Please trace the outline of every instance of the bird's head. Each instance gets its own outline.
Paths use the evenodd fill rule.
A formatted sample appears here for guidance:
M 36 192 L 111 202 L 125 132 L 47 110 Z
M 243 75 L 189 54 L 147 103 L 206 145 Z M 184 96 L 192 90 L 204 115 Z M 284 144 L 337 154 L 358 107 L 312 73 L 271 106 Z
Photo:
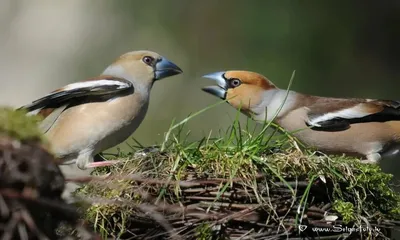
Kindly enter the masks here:
M 229 104 L 247 114 L 251 112 L 253 108 L 257 106 L 262 102 L 263 94 L 266 90 L 276 89 L 276 86 L 265 77 L 258 73 L 246 71 L 227 71 L 223 72 L 219 72 L 208 74 L 202 77 L 216 81 L 217 85 L 215 86 L 209 86 L 202 88 L 202 90 L 227 101 Z
M 182 70 L 175 64 L 157 53 L 150 51 L 132 51 L 122 55 L 112 64 L 103 72 L 103 75 L 109 75 L 117 77 L 126 79 L 138 84 L 143 84 L 151 87 L 154 81 L 182 73 Z

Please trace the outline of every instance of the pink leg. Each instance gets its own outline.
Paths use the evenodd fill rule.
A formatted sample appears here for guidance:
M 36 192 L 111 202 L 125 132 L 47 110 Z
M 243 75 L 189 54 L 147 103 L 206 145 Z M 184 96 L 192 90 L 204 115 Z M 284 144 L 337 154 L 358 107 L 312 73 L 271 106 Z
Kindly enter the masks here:
M 86 166 L 86 168 L 93 168 L 100 167 L 109 166 L 122 162 L 120 161 L 99 161 L 101 162 L 96 162 L 88 163 Z

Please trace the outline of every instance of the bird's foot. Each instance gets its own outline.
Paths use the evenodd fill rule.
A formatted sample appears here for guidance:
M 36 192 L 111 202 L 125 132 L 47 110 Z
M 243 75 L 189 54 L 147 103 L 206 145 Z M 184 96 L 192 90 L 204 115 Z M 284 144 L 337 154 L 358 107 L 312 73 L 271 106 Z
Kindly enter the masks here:
M 101 167 L 110 166 L 120 163 L 121 161 L 116 160 L 114 161 L 106 161 L 96 162 L 88 163 L 86 166 L 86 168 L 92 168 Z

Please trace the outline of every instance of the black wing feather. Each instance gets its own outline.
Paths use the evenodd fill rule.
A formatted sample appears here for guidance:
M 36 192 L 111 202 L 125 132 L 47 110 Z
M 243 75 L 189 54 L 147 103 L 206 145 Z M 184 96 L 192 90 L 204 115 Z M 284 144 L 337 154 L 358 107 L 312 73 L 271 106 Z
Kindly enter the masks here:
M 312 130 L 321 131 L 330 131 L 328 132 L 342 131 L 346 130 L 350 128 L 350 121 L 349 123 L 348 119 L 340 118 L 335 118 L 333 119 L 319 122 L 317 123 L 321 126 L 313 126 L 306 122 L 306 125 L 312 129 Z
M 76 102 L 99 101 L 106 101 L 116 96 L 116 95 L 121 96 L 131 94 L 135 91 L 133 85 L 130 81 L 124 80 L 117 80 L 122 81 L 127 85 L 123 87 L 120 85 L 109 85 L 91 86 L 79 88 L 68 90 L 62 90 L 55 92 L 51 93 L 44 97 L 34 101 L 30 104 L 21 107 L 18 109 L 26 109 L 28 112 L 43 108 L 55 108 L 69 103 Z
M 400 121 L 400 101 L 388 100 L 375 100 L 368 103 L 384 106 L 383 107 L 382 111 L 377 112 L 363 117 L 347 119 L 348 118 L 339 118 L 339 117 L 319 122 L 317 124 L 321 126 L 313 126 L 307 123 L 306 124 L 312 129 L 318 131 L 343 131 L 350 128 L 352 124 L 372 122 Z

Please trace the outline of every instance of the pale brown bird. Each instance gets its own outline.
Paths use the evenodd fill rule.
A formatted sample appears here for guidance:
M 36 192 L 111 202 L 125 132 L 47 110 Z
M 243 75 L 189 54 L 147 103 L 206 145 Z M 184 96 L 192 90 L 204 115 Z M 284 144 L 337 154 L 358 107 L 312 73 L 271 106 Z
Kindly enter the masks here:
M 40 126 L 45 135 L 50 142 L 55 155 L 63 161 L 61 168 L 67 177 L 74 177 L 88 174 L 86 169 L 97 166 L 105 166 L 113 163 L 114 161 L 92 162 L 95 155 L 124 141 L 138 128 L 145 116 L 149 105 L 150 92 L 155 81 L 178 74 L 183 73 L 179 67 L 157 53 L 149 51 L 133 51 L 122 55 L 116 61 L 106 68 L 100 76 L 83 81 L 69 84 L 27 105 L 22 107 L 30 112 L 29 114 L 39 114 L 45 118 Z
M 256 121 L 271 121 L 275 114 L 278 113 L 274 121 L 304 143 L 323 152 L 333 154 L 344 154 L 367 158 L 362 162 L 369 163 L 377 163 L 381 158 L 399 156 L 400 151 L 400 101 L 350 98 L 351 99 L 313 96 L 280 89 L 265 77 L 257 73 L 245 71 L 227 71 L 208 74 L 203 77 L 215 80 L 218 86 L 205 86 L 202 90 L 222 99 L 226 99 L 228 103 Z

